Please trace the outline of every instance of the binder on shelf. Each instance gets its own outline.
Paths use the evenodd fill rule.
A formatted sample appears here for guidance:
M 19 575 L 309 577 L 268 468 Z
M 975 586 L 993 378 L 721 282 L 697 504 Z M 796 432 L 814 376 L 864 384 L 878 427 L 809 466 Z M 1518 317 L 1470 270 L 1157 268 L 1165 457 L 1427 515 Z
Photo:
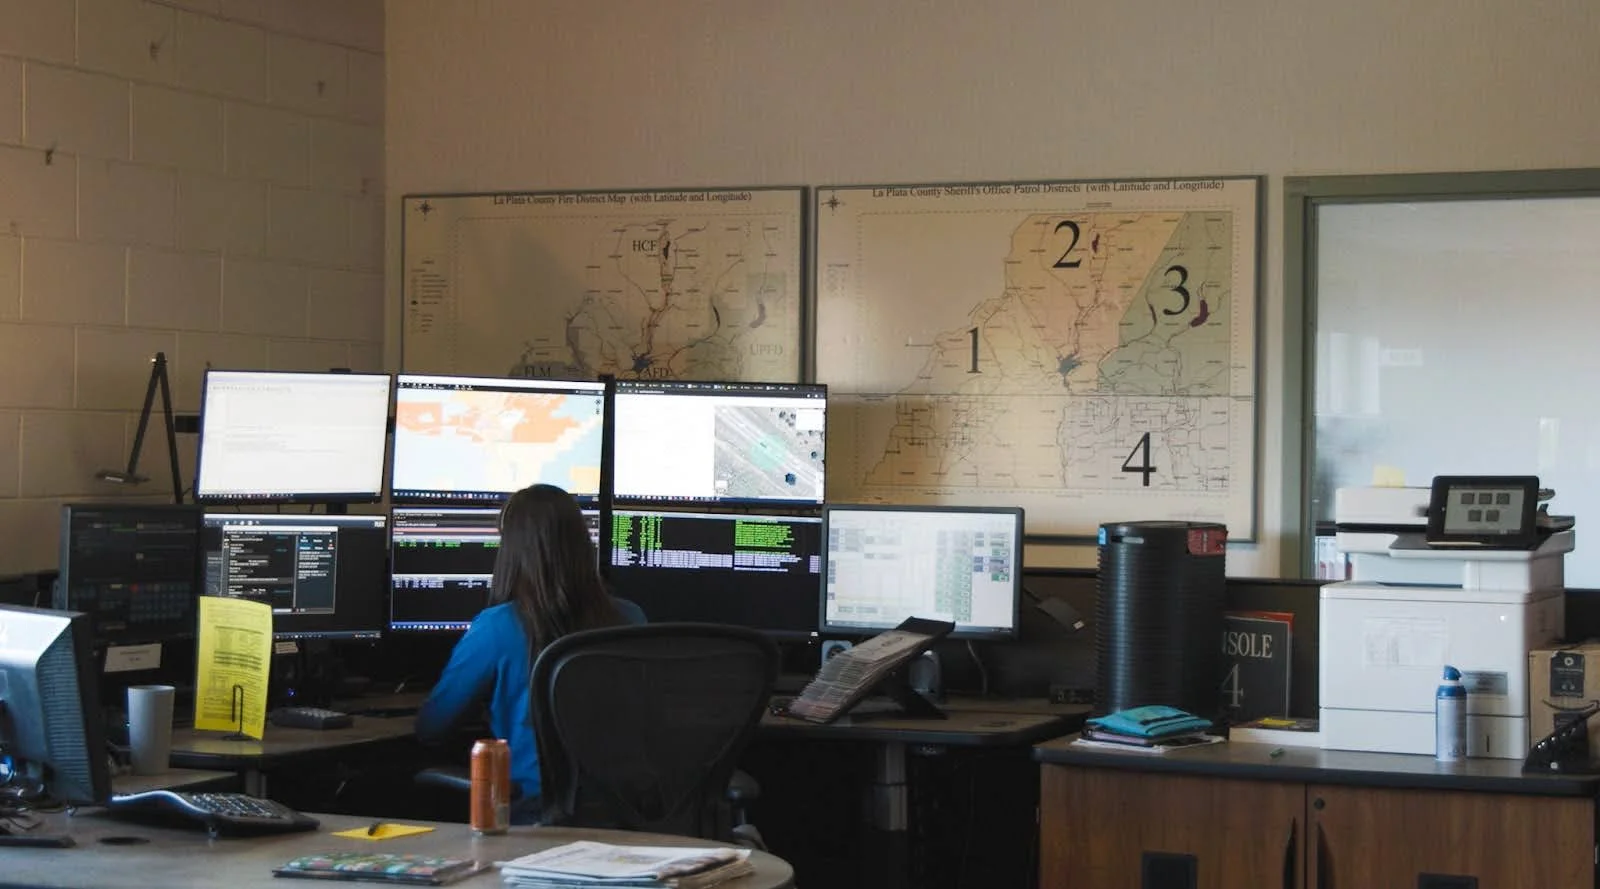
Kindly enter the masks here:
M 823 663 L 815 677 L 789 705 L 788 714 L 815 723 L 831 722 L 846 714 L 869 695 L 882 694 L 898 704 L 902 715 L 916 718 L 943 719 L 946 715 L 935 703 L 911 688 L 908 675 L 910 662 L 955 628 L 953 622 L 909 618 L 896 627 L 837 654 Z

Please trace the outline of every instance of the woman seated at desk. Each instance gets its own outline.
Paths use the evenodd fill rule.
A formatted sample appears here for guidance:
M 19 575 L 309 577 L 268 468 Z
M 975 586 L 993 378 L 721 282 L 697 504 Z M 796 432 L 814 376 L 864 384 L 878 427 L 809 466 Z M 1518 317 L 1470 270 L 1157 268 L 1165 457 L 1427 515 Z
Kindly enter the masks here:
M 513 494 L 503 507 L 499 521 L 501 539 L 491 583 L 490 606 L 479 614 L 455 647 L 444 670 L 416 716 L 416 733 L 423 742 L 442 740 L 488 702 L 491 731 L 511 747 L 511 780 L 521 796 L 512 808 L 512 824 L 538 823 L 541 778 L 529 704 L 530 666 L 546 645 L 571 632 L 629 623 L 645 623 L 645 615 L 635 603 L 610 596 L 597 571 L 595 550 L 578 503 L 562 488 L 538 484 Z

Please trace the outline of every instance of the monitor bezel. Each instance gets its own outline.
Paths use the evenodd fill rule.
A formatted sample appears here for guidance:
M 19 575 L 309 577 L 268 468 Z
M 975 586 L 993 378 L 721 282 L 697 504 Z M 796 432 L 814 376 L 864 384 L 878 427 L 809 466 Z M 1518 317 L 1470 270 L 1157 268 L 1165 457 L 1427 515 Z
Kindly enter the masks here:
M 946 638 L 973 641 L 1012 641 L 1019 638 L 1025 552 L 1025 509 L 1019 506 L 963 505 L 937 504 L 922 505 L 912 504 L 832 503 L 824 505 L 822 512 L 822 563 L 819 578 L 818 626 L 821 636 L 837 636 L 870 637 L 894 629 L 898 622 L 879 625 L 862 625 L 830 621 L 828 612 L 829 540 L 834 513 L 841 512 L 972 514 L 1002 514 L 1012 516 L 1016 534 L 1016 556 L 1013 571 L 1009 628 L 977 628 L 958 624 Z
M 618 379 L 613 403 L 620 405 L 625 396 L 637 394 L 656 394 L 680 397 L 715 397 L 719 395 L 746 395 L 777 394 L 773 389 L 795 393 L 795 401 L 820 401 L 824 411 L 822 434 L 826 449 L 828 400 L 828 384 L 811 382 Z M 826 501 L 826 453 L 824 453 L 824 487 L 816 498 L 704 497 L 686 497 L 630 493 L 618 489 L 613 493 L 619 507 L 624 505 L 643 509 L 720 507 L 753 509 L 819 509 Z
M 387 621 L 391 580 L 389 560 L 390 554 L 388 542 L 392 521 L 388 512 L 336 514 L 320 513 L 250 513 L 212 509 L 204 512 L 201 519 L 202 532 L 199 571 L 200 594 L 205 596 L 206 570 L 205 563 L 208 553 L 205 547 L 204 533 L 213 517 L 224 519 L 266 519 L 269 527 L 275 524 L 316 523 L 347 524 L 353 527 L 368 528 L 381 532 L 384 538 L 384 564 L 380 573 L 381 581 L 379 594 L 381 619 L 374 626 L 335 629 L 279 630 L 279 619 L 285 617 L 297 621 L 307 619 L 301 615 L 273 616 L 273 641 L 353 641 L 372 642 L 381 640 L 388 630 Z M 335 584 L 339 580 L 336 567 Z
M 389 461 L 391 448 L 388 441 L 392 425 L 396 387 L 394 376 L 388 373 L 331 371 L 298 371 L 208 367 L 203 373 L 194 474 L 191 486 L 192 499 L 196 503 L 209 506 L 295 505 L 334 504 L 369 504 L 382 502 L 390 475 Z M 202 470 L 205 465 L 205 451 L 207 436 L 207 404 L 211 397 L 213 377 L 228 374 L 245 374 L 284 377 L 383 380 L 387 387 L 385 417 L 377 442 L 379 465 L 376 490 L 317 492 L 250 492 L 222 494 L 202 489 Z
M 413 372 L 403 371 L 394 375 L 391 396 L 391 433 L 389 437 L 387 474 L 390 505 L 413 506 L 452 506 L 489 508 L 502 506 L 514 491 L 498 492 L 431 491 L 395 487 L 399 453 L 398 417 L 401 390 L 409 383 L 421 380 L 453 381 L 459 384 L 490 388 L 499 387 L 536 391 L 542 388 L 575 387 L 574 391 L 593 391 L 601 400 L 603 410 L 608 397 L 605 382 L 598 380 L 577 380 L 534 377 L 501 377 L 477 375 Z M 604 485 L 602 480 L 593 493 L 578 493 L 561 486 L 587 509 L 597 503 Z M 604 460 L 604 439 L 612 433 L 607 423 L 601 430 L 602 448 L 599 459 Z

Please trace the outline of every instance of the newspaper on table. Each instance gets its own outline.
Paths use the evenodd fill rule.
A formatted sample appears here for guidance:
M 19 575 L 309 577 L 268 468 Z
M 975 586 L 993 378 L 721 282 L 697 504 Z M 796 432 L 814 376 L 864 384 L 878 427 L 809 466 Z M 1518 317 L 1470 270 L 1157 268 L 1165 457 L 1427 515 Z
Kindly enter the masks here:
M 754 872 L 754 867 L 749 860 L 750 850 L 724 847 L 672 847 L 619 845 L 588 841 L 576 841 L 501 863 L 501 873 L 505 884 L 516 889 L 571 889 L 575 887 L 668 887 L 672 889 L 701 889 Z

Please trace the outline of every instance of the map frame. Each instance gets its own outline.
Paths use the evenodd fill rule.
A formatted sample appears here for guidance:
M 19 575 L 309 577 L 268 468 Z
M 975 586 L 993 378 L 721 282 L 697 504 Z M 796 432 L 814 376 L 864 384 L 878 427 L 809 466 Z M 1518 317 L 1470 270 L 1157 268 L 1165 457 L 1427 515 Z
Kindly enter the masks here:
M 1016 503 L 1027 510 L 1027 540 L 1042 543 L 1094 543 L 1100 523 L 1139 520 L 1222 521 L 1232 540 L 1255 543 L 1259 527 L 1263 239 L 1266 218 L 1264 174 L 1206 176 L 950 181 L 812 186 L 813 378 L 830 387 L 830 456 L 850 452 L 859 465 L 830 460 L 828 502 L 976 505 Z M 1062 230 L 1070 217 L 1122 213 L 1203 213 L 1213 210 L 1229 211 L 1230 277 L 1226 285 L 1230 384 L 1218 407 L 1227 418 L 1228 465 L 1223 491 L 1228 503 L 1196 509 L 1193 494 L 1138 491 L 1133 507 L 1107 508 L 1110 489 L 1096 492 L 982 484 L 943 486 L 934 483 L 868 484 L 856 470 L 875 459 L 887 464 L 896 444 L 926 445 L 931 438 L 894 440 L 894 433 L 909 426 L 914 436 L 954 393 L 930 388 L 930 394 L 916 395 L 914 385 L 949 367 L 932 360 L 972 333 L 973 367 L 978 368 L 978 325 L 964 331 L 951 322 L 964 314 L 970 322 L 985 302 L 1003 301 L 1012 290 L 1006 249 L 992 256 L 999 292 L 972 292 L 945 305 L 928 296 L 915 302 L 915 312 L 929 337 L 907 336 L 898 352 L 902 369 L 913 350 L 923 350 L 927 360 L 915 377 L 894 388 L 871 380 L 870 340 L 905 333 L 897 326 L 885 334 L 873 313 L 858 310 L 868 304 L 861 279 L 875 262 L 888 269 L 912 256 L 941 256 L 965 245 L 940 239 L 940 224 L 919 232 L 915 243 L 880 243 L 863 233 L 861 219 L 870 213 L 981 212 L 1025 217 L 1053 214 L 1062 221 L 1055 231 L 1072 240 L 1061 260 L 1077 245 L 1078 225 Z M 969 419 L 963 434 L 978 428 L 993 437 L 1005 410 L 999 396 L 979 394 L 961 397 Z M 921 293 L 961 285 L 931 273 L 892 279 L 901 289 Z M 885 411 L 884 401 L 896 403 L 889 439 L 866 435 L 868 411 Z M 1154 261 L 1142 288 L 1168 288 L 1180 278 L 1159 279 Z M 987 451 L 967 434 L 968 454 L 980 462 Z M 1143 467 L 1153 467 L 1151 445 L 1145 444 Z M 919 397 L 927 402 L 920 410 L 903 406 Z M 838 323 L 854 311 L 860 324 Z M 835 431 L 858 440 L 833 442 Z M 875 456 L 872 442 L 881 441 L 884 457 Z M 1133 458 L 1137 447 L 1121 463 L 1125 472 Z M 889 280 L 880 268 L 873 282 Z M 889 428 L 880 417 L 875 433 Z
M 609 372 L 618 379 L 673 379 L 746 382 L 799 382 L 811 365 L 810 264 L 807 249 L 810 230 L 810 188 L 805 186 L 772 185 L 735 187 L 530 190 L 407 193 L 401 196 L 399 364 L 402 371 L 410 372 L 565 379 L 594 379 Z M 786 231 L 779 256 L 787 256 L 780 294 L 773 301 L 782 305 L 775 317 L 779 335 L 749 346 L 761 349 L 758 372 L 659 374 L 646 377 L 633 370 L 584 372 L 581 367 L 533 357 L 536 342 L 553 349 L 572 342 L 570 324 L 566 330 L 530 329 L 522 356 L 507 367 L 446 365 L 418 357 L 420 334 L 413 329 L 420 311 L 454 311 L 453 320 L 460 320 L 462 301 L 483 298 L 457 286 L 455 268 L 440 269 L 437 255 L 428 256 L 419 232 L 436 219 L 461 220 L 464 212 L 483 207 L 496 209 L 501 217 L 557 221 L 587 214 L 625 209 L 636 218 L 729 220 L 755 215 L 741 204 L 762 204 L 757 213 L 781 218 Z M 535 239 L 527 246 L 547 252 L 555 263 L 584 267 L 590 257 L 576 255 L 557 239 Z M 515 314 L 514 298 L 502 295 L 488 308 L 498 319 L 502 306 Z M 683 352 L 695 344 L 668 344 Z M 456 361 L 461 352 L 475 347 L 458 343 Z M 635 364 L 648 357 L 635 353 Z M 660 365 L 651 364 L 647 369 L 659 372 Z M 764 302 L 759 317 L 767 318 Z

